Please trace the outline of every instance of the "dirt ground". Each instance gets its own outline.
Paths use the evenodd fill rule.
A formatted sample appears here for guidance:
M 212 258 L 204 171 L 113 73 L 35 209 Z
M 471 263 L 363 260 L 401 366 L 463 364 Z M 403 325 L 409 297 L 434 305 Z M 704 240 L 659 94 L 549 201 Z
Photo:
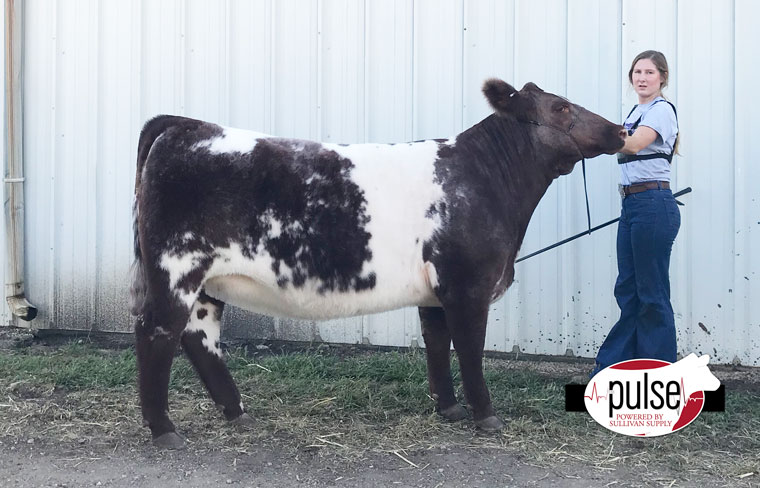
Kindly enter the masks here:
M 570 456 L 555 465 L 535 461 L 526 456 L 482 447 L 487 444 L 473 437 L 481 435 L 466 428 L 435 448 L 415 448 L 390 452 L 367 451 L 359 458 L 347 459 L 324 447 L 294 445 L 286 439 L 270 439 L 260 445 L 247 446 L 244 450 L 209 447 L 209 443 L 190 441 L 188 448 L 181 451 L 160 451 L 150 444 L 147 430 L 134 426 L 132 439 L 70 440 L 48 436 L 32 427 L 10 436 L 11 427 L 0 426 L 0 487 L 78 487 L 82 486 L 135 487 L 197 487 L 224 486 L 261 487 L 316 486 L 407 487 L 544 487 L 699 486 L 703 488 L 718 486 L 757 486 L 760 482 L 760 473 L 750 472 L 737 480 L 701 474 L 695 479 L 662 464 L 594 466 Z M 724 383 L 753 392 L 760 391 L 760 369 L 721 367 L 714 372 Z M 521 361 L 520 367 L 551 375 L 571 375 L 587 371 L 587 364 L 538 361 Z M 0 397 L 0 407 L 14 399 Z M 18 343 L 18 337 L 3 340 Z
M 37 441 L 12 441 L 5 439 L 0 446 L 4 454 L 0 459 L 0 484 L 5 487 L 74 487 L 87 486 L 122 487 L 213 487 L 224 486 L 261 487 L 309 486 L 384 487 L 394 486 L 413 487 L 554 487 L 583 488 L 601 486 L 685 486 L 673 483 L 678 479 L 666 470 L 652 471 L 650 480 L 641 479 L 640 474 L 628 469 L 590 470 L 581 463 L 565 463 L 554 468 L 532 465 L 529 460 L 479 449 L 438 449 L 406 453 L 405 460 L 393 454 L 373 454 L 361 460 L 343 464 L 335 459 L 326 459 L 313 452 L 288 452 L 257 448 L 246 454 L 218 452 L 189 449 L 177 452 L 161 452 L 147 445 L 141 449 L 124 449 L 108 446 L 64 446 Z M 731 486 L 719 480 L 707 480 L 699 486 Z

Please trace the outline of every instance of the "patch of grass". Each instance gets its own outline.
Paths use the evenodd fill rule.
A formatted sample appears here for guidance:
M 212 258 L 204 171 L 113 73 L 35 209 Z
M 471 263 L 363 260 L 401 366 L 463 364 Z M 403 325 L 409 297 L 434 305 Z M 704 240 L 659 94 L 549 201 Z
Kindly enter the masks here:
M 505 430 L 495 436 L 476 433 L 471 420 L 450 424 L 439 419 L 429 398 L 424 351 L 361 353 L 340 357 L 321 350 L 250 358 L 241 351 L 230 351 L 226 360 L 242 394 L 247 409 L 257 421 L 257 429 L 243 434 L 226 425 L 215 409 L 188 361 L 180 356 L 174 362 L 170 387 L 170 415 L 196 448 L 245 450 L 252 444 L 278 443 L 297 451 L 312 450 L 355 459 L 367 450 L 389 451 L 454 446 L 517 453 L 540 465 L 553 466 L 572 460 L 603 471 L 618 466 L 644 467 L 661 464 L 687 482 L 695 473 L 711 473 L 733 483 L 744 473 L 760 473 L 760 398 L 756 393 L 728 391 L 725 413 L 704 413 L 692 424 L 677 434 L 655 438 L 639 439 L 615 434 L 599 426 L 586 414 L 564 412 L 564 385 L 570 374 L 540 372 L 541 363 L 488 359 L 484 368 L 496 411 L 508 422 Z M 62 441 L 145 444 L 149 433 L 142 427 L 136 389 L 135 351 L 104 351 L 76 344 L 48 352 L 31 349 L 0 351 L 0 389 L 9 400 L 0 402 L 0 432 L 22 438 L 32 432 Z M 457 365 L 454 359 L 455 386 L 462 397 Z
M 428 391 L 424 358 L 418 353 L 395 353 L 391 352 L 343 358 L 315 353 L 304 354 L 298 353 L 250 360 L 239 354 L 233 354 L 228 364 L 242 391 L 249 392 L 257 408 L 264 408 L 272 402 L 287 402 L 294 415 L 325 415 L 338 418 L 350 413 L 357 413 L 367 419 L 386 419 L 388 415 L 406 412 L 432 411 Z
M 128 350 L 118 353 L 99 351 L 89 346 L 69 345 L 55 351 L 44 353 L 22 350 L 0 353 L 0 377 L 11 383 L 20 382 L 70 389 L 109 388 L 131 384 L 135 382 L 136 372 L 134 353 Z

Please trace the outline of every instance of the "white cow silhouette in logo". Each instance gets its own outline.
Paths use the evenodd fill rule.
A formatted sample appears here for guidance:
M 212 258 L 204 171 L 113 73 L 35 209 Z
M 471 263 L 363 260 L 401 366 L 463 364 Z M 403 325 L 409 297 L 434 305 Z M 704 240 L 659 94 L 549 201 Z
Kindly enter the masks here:
M 668 377 L 680 377 L 683 379 L 684 391 L 684 397 L 688 399 L 692 393 L 699 391 L 714 391 L 718 389 L 720 385 L 720 381 L 712 373 L 707 366 L 709 359 L 709 355 L 704 355 L 699 357 L 692 353 L 678 361 L 662 369 L 668 369 Z

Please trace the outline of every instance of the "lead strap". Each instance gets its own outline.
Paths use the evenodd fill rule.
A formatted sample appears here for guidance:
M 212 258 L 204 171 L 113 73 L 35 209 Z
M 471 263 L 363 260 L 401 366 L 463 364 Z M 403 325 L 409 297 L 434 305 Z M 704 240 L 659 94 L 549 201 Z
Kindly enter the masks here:
M 583 179 L 584 187 L 585 202 L 586 204 L 587 216 L 588 228 L 587 235 L 591 235 L 591 226 L 590 209 L 587 188 L 585 160 L 583 157 L 582 162 Z

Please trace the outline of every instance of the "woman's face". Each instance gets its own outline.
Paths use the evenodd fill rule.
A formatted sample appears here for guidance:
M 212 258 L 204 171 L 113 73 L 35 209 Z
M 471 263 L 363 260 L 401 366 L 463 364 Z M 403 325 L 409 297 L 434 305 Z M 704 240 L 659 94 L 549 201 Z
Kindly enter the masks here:
M 641 99 L 648 99 L 660 94 L 662 80 L 661 79 L 661 74 L 651 59 L 640 59 L 634 66 L 631 79 L 634 89 Z

